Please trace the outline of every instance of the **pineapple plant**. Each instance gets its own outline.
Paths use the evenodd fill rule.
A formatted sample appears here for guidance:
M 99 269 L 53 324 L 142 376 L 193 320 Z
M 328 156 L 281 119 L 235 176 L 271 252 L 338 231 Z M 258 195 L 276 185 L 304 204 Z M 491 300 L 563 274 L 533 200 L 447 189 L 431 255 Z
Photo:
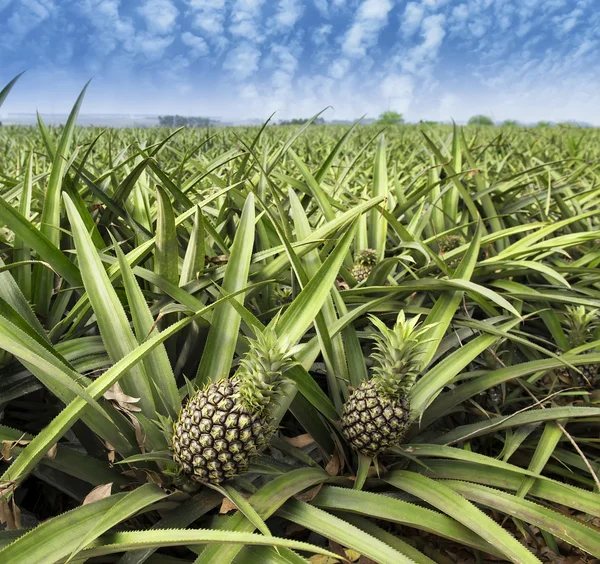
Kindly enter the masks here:
M 377 263 L 377 252 L 373 249 L 368 248 L 360 250 L 356 255 L 354 264 L 351 273 L 358 283 L 365 281 L 369 276 L 374 267 Z
M 370 380 L 364 382 L 352 393 L 344 404 L 341 422 L 342 434 L 354 449 L 367 456 L 374 457 L 391 447 L 400 443 L 408 427 L 410 416 L 410 403 L 408 397 L 408 392 L 415 382 L 420 371 L 421 337 L 430 327 L 418 327 L 418 316 L 408 320 L 401 310 L 394 326 L 391 330 L 379 318 L 371 317 L 372 321 L 380 331 L 372 336 L 375 342 L 374 351 L 371 356 L 375 363 Z
M 209 384 L 194 394 L 182 409 L 174 427 L 172 442 L 173 456 L 181 471 L 193 480 L 217 485 L 246 471 L 251 460 L 257 456 L 265 449 L 274 430 L 268 414 L 269 405 L 276 392 L 283 373 L 292 365 L 291 355 L 279 347 L 274 329 L 267 329 L 252 342 L 249 350 L 241 361 L 239 370 L 233 378 L 227 378 Z
M 567 335 L 569 350 L 579 347 L 588 343 L 594 339 L 594 333 L 600 323 L 600 316 L 597 310 L 588 311 L 583 305 L 568 307 L 565 317 L 565 326 L 567 330 Z M 583 385 L 592 386 L 597 379 L 600 373 L 600 367 L 596 364 L 586 364 L 578 367 L 582 374 L 577 373 L 567 366 L 564 366 L 556 370 L 558 376 L 564 380 L 568 379 Z

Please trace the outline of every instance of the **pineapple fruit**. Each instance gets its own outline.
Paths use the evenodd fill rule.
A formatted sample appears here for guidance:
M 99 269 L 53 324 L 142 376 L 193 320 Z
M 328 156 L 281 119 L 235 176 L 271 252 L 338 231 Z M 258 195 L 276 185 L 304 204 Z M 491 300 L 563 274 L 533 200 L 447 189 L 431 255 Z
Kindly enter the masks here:
M 235 376 L 211 383 L 193 395 L 182 409 L 174 427 L 172 442 L 173 456 L 181 471 L 193 480 L 217 485 L 226 480 L 246 471 L 251 460 L 265 449 L 274 430 L 268 414 L 268 407 L 277 389 L 284 371 L 292 365 L 291 355 L 281 349 L 274 331 L 268 329 L 251 343 L 249 352 L 245 355 Z
M 565 322 L 569 346 L 569 350 L 576 348 L 594 340 L 594 333 L 600 322 L 600 316 L 596 310 L 592 311 L 587 311 L 585 307 L 581 305 L 577 306 L 568 307 Z M 577 373 L 568 367 L 564 366 L 555 370 L 558 376 L 564 379 L 569 379 L 580 384 L 593 385 L 600 375 L 600 366 L 596 364 L 586 364 L 578 367 L 582 374 Z
M 373 458 L 391 447 L 400 443 L 408 427 L 410 415 L 410 407 L 408 392 L 416 380 L 419 371 L 421 354 L 420 337 L 430 327 L 418 327 L 418 316 L 407 321 L 402 310 L 394 327 L 390 329 L 377 318 L 371 318 L 381 334 L 374 335 L 375 349 L 371 356 L 375 363 L 370 380 L 362 383 L 350 396 L 344 405 L 341 421 L 342 434 L 352 447 L 362 454 Z
M 451 251 L 466 243 L 465 238 L 461 235 L 457 235 L 449 234 L 441 237 L 437 240 L 439 251 L 442 253 L 446 253 Z
M 377 263 L 377 252 L 373 249 L 366 248 L 356 253 L 354 265 L 351 271 L 351 273 L 356 280 L 360 283 L 366 280 Z

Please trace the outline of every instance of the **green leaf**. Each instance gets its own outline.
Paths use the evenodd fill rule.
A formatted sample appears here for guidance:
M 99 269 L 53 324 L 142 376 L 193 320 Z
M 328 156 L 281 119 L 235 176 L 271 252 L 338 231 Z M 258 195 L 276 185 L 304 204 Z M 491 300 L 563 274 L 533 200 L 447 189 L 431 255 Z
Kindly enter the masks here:
M 196 377 L 196 382 L 199 387 L 227 376 L 230 370 L 236 346 L 241 319 L 240 315 L 230 303 L 222 303 L 214 312 L 210 330 Z M 233 293 L 244 287 L 247 282 L 254 241 L 255 219 L 254 194 L 250 193 L 246 199 L 223 280 L 223 290 L 227 293 Z M 235 300 L 243 304 L 244 295 L 239 295 Z
M 382 205 L 385 207 L 385 199 L 388 197 L 388 186 L 385 137 L 381 133 L 375 155 L 375 160 L 373 174 L 373 183 L 371 192 L 372 198 L 382 197 L 384 201 Z M 387 221 L 379 209 L 373 208 L 369 213 L 368 236 L 369 247 L 377 251 L 379 260 L 383 259 L 386 245 L 387 225 Z
M 67 212 L 71 225 L 84 285 L 96 317 L 99 329 L 107 350 L 113 362 L 117 362 L 135 350 L 138 343 L 130 327 L 129 322 L 114 288 L 105 270 L 84 224 L 69 197 L 65 193 L 64 198 Z M 120 383 L 124 392 L 131 396 L 140 398 L 139 406 L 148 417 L 153 418 L 156 412 L 152 388 L 146 373 L 142 365 L 137 365 L 127 374 L 123 377 Z
M 13 78 L 0 92 L 0 108 L 7 97 L 9 93 L 15 84 L 25 71 L 23 71 Z
M 514 563 L 540 563 L 538 559 L 506 530 L 475 506 L 446 486 L 427 477 L 407 471 L 394 471 L 384 479 L 388 483 L 422 499 L 431 505 L 441 510 L 469 528 L 492 545 Z
M 289 520 L 337 542 L 343 546 L 351 548 L 363 555 L 381 564 L 413 564 L 412 560 L 390 546 L 340 518 L 330 514 L 316 507 L 297 501 L 288 501 L 283 508 L 277 514 Z
M 600 530 L 597 528 L 527 500 L 484 486 L 446 480 L 445 485 L 466 498 L 493 509 L 518 518 L 532 525 L 549 532 L 570 544 L 578 547 L 597 558 L 600 557 Z
M 173 370 L 164 345 L 159 345 L 152 351 L 148 355 L 143 361 L 147 376 L 154 387 L 154 394 L 156 405 L 161 406 L 161 412 L 174 418 L 179 412 L 181 405 L 178 389 Z M 121 269 L 122 279 L 124 284 L 137 338 L 137 343 L 142 343 L 156 328 L 156 324 L 144 296 L 126 259 L 119 246 L 115 243 L 115 248 Z
M 177 235 L 175 227 L 175 217 L 171 203 L 166 193 L 161 187 L 156 186 L 157 200 L 157 218 L 156 233 L 155 256 L 155 270 L 156 274 L 163 277 L 168 281 L 174 284 L 178 282 L 179 276 Z
M 277 332 L 285 348 L 294 345 L 302 336 L 317 314 L 328 297 L 332 286 L 355 235 L 357 225 L 356 223 L 348 229 L 316 274 L 311 279 L 291 305 L 281 317 L 277 325 Z
M 93 529 L 89 530 L 76 547 L 72 551 L 68 561 L 91 543 L 95 539 L 115 526 L 156 502 L 166 497 L 168 494 L 157 486 L 153 484 L 146 484 L 128 493 L 120 499 L 107 511 L 103 514 L 101 519 L 95 523 Z M 43 546 L 43 541 L 37 541 Z
M 325 486 L 311 503 L 316 506 L 338 512 L 340 511 L 363 515 L 370 518 L 386 520 L 422 530 L 495 555 L 501 554 L 494 547 L 464 525 L 447 516 L 426 508 L 395 498 L 369 492 L 344 488 Z
M 78 114 L 86 91 L 89 84 L 89 81 L 85 86 L 77 99 L 64 127 L 53 161 L 51 173 L 47 183 L 41 219 L 40 231 L 54 247 L 60 247 L 60 220 L 62 183 L 66 168 L 66 162 Z M 48 313 L 53 287 L 53 274 L 43 267 L 37 267 L 34 271 L 34 286 L 36 290 L 36 309 L 43 317 Z M 42 255 L 44 259 L 49 260 L 46 256 Z
M 203 215 L 199 206 L 196 205 L 193 228 L 189 240 L 182 267 L 180 276 L 179 285 L 182 286 L 193 280 L 204 270 L 206 244 L 205 246 L 204 223 Z

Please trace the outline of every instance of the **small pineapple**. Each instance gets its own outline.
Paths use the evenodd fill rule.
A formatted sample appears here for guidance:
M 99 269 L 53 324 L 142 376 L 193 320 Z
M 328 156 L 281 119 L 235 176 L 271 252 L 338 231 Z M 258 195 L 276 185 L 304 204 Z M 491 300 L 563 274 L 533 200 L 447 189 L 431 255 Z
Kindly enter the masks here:
M 441 237 L 437 240 L 438 248 L 441 253 L 446 253 L 451 251 L 457 248 L 466 243 L 465 238 L 461 235 L 457 235 L 449 234 Z
M 595 310 L 591 311 L 587 311 L 585 307 L 581 305 L 567 308 L 567 312 L 565 320 L 569 350 L 576 348 L 594 340 L 594 333 L 600 323 L 600 314 Z M 555 371 L 558 375 L 580 383 L 590 385 L 594 383 L 600 374 L 600 366 L 596 364 L 586 364 L 578 367 L 582 374 L 577 373 L 568 367 L 564 366 Z
M 355 257 L 355 262 L 351 272 L 353 276 L 359 283 L 365 281 L 368 277 L 378 261 L 377 256 L 377 252 L 373 249 L 366 248 L 358 252 Z
M 190 476 L 193 480 L 217 484 L 246 471 L 251 460 L 265 449 L 273 432 L 268 413 L 268 407 L 277 389 L 283 373 L 293 364 L 289 353 L 281 350 L 274 330 L 268 329 L 255 340 L 251 342 L 250 349 L 241 362 L 239 370 L 233 378 L 211 383 L 191 397 L 181 411 L 178 419 L 175 423 L 172 444 L 174 459 L 184 473 Z
M 389 329 L 377 318 L 371 318 L 381 333 L 374 335 L 375 349 L 371 356 L 375 362 L 371 379 L 362 383 L 350 396 L 344 405 L 341 421 L 342 434 L 354 449 L 367 456 L 374 457 L 392 446 L 400 443 L 408 427 L 410 415 L 410 404 L 407 394 L 416 380 L 419 371 L 421 354 L 420 337 L 430 327 L 418 328 L 418 316 L 407 321 L 402 310 L 393 329 Z

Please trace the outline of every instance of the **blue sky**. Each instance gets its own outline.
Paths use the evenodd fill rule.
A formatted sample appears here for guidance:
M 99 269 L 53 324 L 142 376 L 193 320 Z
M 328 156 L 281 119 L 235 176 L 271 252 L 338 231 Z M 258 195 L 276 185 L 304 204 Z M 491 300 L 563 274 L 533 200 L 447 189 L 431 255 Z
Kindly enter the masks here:
M 109 113 L 206 115 L 225 119 L 264 118 L 275 110 L 279 119 L 309 116 L 330 105 L 325 115 L 329 119 L 349 119 L 365 114 L 373 117 L 390 108 L 403 113 L 407 119 L 462 120 L 480 112 L 501 120 L 580 120 L 600 125 L 600 13 L 598 0 L 251 0 L 0 0 L 0 83 L 4 84 L 19 72 L 28 69 L 3 106 L 2 112 L 67 112 L 86 81 L 93 77 L 81 113 Z

